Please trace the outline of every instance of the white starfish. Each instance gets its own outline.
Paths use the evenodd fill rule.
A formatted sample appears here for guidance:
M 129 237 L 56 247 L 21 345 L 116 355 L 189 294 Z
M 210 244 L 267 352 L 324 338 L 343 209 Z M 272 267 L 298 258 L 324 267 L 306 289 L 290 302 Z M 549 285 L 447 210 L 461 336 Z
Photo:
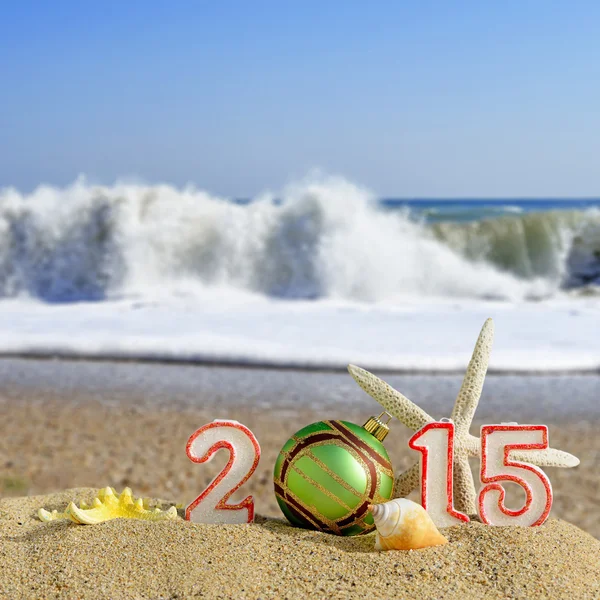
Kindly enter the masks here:
M 488 365 L 493 338 L 493 319 L 487 319 L 483 326 L 476 344 L 452 412 L 451 418 L 455 425 L 454 456 L 454 499 L 456 509 L 470 515 L 476 514 L 476 491 L 468 458 L 480 456 L 480 438 L 471 435 L 469 431 L 481 394 Z M 349 365 L 348 370 L 360 387 L 382 405 L 385 410 L 415 432 L 435 419 L 399 392 L 371 373 L 354 365 Z M 571 454 L 555 449 L 550 448 L 546 450 L 521 452 L 511 451 L 511 458 L 542 467 L 576 467 L 579 463 L 579 459 Z M 420 486 L 420 463 L 418 462 L 409 469 L 396 478 L 393 497 L 404 497 Z

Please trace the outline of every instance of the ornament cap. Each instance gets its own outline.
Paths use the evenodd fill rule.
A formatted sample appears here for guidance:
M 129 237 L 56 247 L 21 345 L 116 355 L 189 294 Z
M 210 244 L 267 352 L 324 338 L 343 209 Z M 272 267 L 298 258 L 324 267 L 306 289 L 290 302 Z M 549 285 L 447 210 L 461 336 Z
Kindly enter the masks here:
M 389 432 L 389 428 L 388 424 L 392 417 L 387 412 L 383 412 L 376 417 L 374 416 L 369 418 L 367 422 L 363 426 L 363 428 L 373 435 L 377 439 L 380 441 L 383 441 Z M 384 422 L 381 420 L 385 414 L 388 418 L 386 422 Z

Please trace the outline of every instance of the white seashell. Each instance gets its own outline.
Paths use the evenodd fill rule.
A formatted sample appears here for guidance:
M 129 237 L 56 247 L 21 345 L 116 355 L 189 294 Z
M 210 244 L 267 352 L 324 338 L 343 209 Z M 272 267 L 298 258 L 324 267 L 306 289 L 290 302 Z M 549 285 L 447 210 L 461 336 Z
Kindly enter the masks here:
M 448 540 L 441 534 L 428 514 L 420 505 L 406 498 L 397 498 L 382 504 L 371 505 L 370 508 L 377 530 L 375 548 L 379 550 L 389 550 L 394 549 L 405 550 L 416 549 L 446 544 Z

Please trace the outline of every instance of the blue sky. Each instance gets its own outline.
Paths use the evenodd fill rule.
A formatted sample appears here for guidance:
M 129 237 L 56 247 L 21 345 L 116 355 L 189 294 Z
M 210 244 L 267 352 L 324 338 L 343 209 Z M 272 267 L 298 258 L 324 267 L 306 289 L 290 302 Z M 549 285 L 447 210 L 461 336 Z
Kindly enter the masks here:
M 190 181 L 213 193 L 247 197 L 265 189 L 276 189 L 316 168 L 344 176 L 385 196 L 420 197 L 503 196 L 600 196 L 600 3 L 594 1 L 414 2 L 261 1 L 177 2 L 74 2 L 4 2 L 0 6 L 0 186 L 14 185 L 26 191 L 43 182 L 64 185 L 83 172 L 93 181 L 109 183 L 122 176 L 184 184 Z

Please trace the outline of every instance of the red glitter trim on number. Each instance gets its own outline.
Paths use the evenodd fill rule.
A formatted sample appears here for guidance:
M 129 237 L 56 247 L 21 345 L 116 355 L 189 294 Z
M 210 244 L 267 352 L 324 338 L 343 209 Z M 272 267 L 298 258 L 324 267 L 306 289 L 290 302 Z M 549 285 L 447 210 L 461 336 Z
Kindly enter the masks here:
M 221 420 L 206 424 L 191 435 L 186 444 L 186 453 L 192 462 L 203 463 L 209 460 L 215 452 L 224 448 L 229 450 L 230 456 L 228 462 L 220 473 L 202 493 L 186 508 L 185 519 L 190 520 L 193 511 L 214 489 L 227 475 L 231 469 L 236 457 L 235 449 L 231 443 L 225 440 L 219 441 L 212 445 L 201 458 L 192 453 L 191 447 L 194 441 L 207 430 L 217 427 L 231 427 L 242 431 L 250 440 L 253 445 L 255 452 L 253 464 L 243 479 L 220 499 L 214 507 L 218 510 L 247 510 L 248 514 L 247 522 L 251 523 L 254 519 L 254 498 L 250 495 L 238 504 L 226 504 L 229 499 L 251 476 L 257 468 L 260 458 L 261 451 L 257 440 L 253 433 L 245 426 L 237 422 Z
M 447 478 L 446 483 L 447 503 L 446 512 L 461 521 L 465 522 L 469 522 L 470 518 L 465 514 L 456 510 L 453 505 L 453 465 L 454 443 L 455 425 L 451 422 L 430 422 L 412 436 L 408 443 L 410 448 L 419 452 L 422 454 L 421 485 L 421 504 L 426 511 L 427 509 L 427 482 L 429 451 L 428 447 L 415 445 L 418 439 L 430 430 L 435 429 L 443 429 L 447 430 Z
M 548 517 L 553 503 L 553 494 L 549 479 L 543 471 L 533 465 L 509 460 L 509 453 L 513 450 L 543 450 L 549 448 L 548 435 L 548 429 L 546 425 L 483 425 L 481 429 L 481 456 L 480 477 L 482 483 L 488 484 L 481 488 L 478 499 L 480 517 L 485 524 L 491 525 L 484 508 L 484 498 L 487 493 L 493 490 L 499 491 L 498 507 L 501 512 L 507 516 L 514 517 L 520 516 L 529 510 L 533 499 L 531 487 L 526 481 L 514 475 L 502 474 L 491 477 L 487 476 L 488 444 L 488 436 L 497 431 L 542 431 L 542 442 L 538 444 L 509 444 L 504 446 L 503 459 L 504 466 L 516 467 L 535 473 L 541 480 L 546 491 L 546 503 L 544 511 L 538 520 L 531 525 L 532 527 L 542 525 Z M 505 491 L 499 481 L 512 481 L 523 488 L 526 494 L 526 502 L 522 508 L 515 511 L 509 509 L 504 505 Z

